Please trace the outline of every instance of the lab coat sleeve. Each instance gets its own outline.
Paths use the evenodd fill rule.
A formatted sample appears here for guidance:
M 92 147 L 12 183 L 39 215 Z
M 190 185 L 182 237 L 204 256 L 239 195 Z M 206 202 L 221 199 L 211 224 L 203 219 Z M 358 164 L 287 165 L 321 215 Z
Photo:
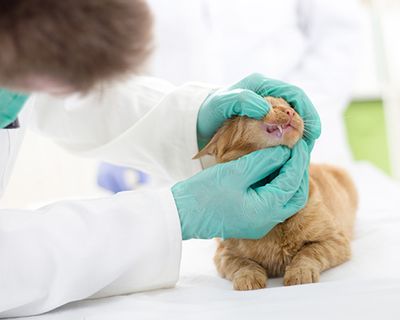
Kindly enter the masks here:
M 154 176 L 159 176 L 171 181 L 186 179 L 201 170 L 200 160 L 192 160 L 193 156 L 198 152 L 196 128 L 198 110 L 202 103 L 213 88 L 202 84 L 189 84 L 179 87 L 175 87 L 170 84 L 155 78 L 145 77 L 135 77 L 123 83 L 110 85 L 102 90 L 97 90 L 84 97 L 73 97 L 66 99 L 59 99 L 46 96 L 38 96 L 34 111 L 33 123 L 38 130 L 47 135 L 63 147 L 82 156 L 92 157 L 142 170 Z
M 354 80 L 357 55 L 360 44 L 360 9 L 358 0 L 340 0 L 336 1 L 324 0 L 298 0 L 297 7 L 298 25 L 306 41 L 306 48 L 303 53 L 304 56 L 299 64 L 284 79 L 303 88 L 320 110 L 326 108 L 335 108 L 337 113 L 343 111 L 349 101 Z
M 124 192 L 107 198 L 81 201 L 66 201 L 53 204 L 34 211 L 0 209 L 0 317 L 26 316 L 46 312 L 66 303 L 92 297 L 101 297 L 174 286 L 178 278 L 181 249 L 181 235 L 179 219 L 173 198 L 169 188 L 156 190 Z

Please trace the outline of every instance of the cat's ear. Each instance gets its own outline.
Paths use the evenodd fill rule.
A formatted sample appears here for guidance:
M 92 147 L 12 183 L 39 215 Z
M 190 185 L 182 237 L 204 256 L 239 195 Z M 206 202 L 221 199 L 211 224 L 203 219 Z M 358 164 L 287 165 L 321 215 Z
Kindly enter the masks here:
M 215 156 L 217 153 L 217 142 L 221 137 L 223 133 L 224 131 L 225 133 L 225 127 L 220 128 L 217 132 L 206 146 L 197 153 L 193 158 L 194 159 L 198 159 L 204 156 L 208 155 Z
M 207 145 L 196 154 L 193 158 L 194 159 L 198 159 L 202 157 L 207 155 L 211 155 L 212 156 L 216 154 L 216 141 L 217 143 L 216 134 Z

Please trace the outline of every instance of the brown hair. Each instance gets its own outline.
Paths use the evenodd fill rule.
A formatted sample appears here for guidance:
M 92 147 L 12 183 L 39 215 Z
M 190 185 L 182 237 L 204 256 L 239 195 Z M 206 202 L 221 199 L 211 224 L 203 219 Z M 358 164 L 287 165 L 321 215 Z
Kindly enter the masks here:
M 0 0 L 0 84 L 5 85 L 18 83 L 18 79 L 31 76 L 45 76 L 73 86 L 78 91 L 85 91 L 100 81 L 113 79 L 131 72 L 138 71 L 150 51 L 152 17 L 144 0 Z

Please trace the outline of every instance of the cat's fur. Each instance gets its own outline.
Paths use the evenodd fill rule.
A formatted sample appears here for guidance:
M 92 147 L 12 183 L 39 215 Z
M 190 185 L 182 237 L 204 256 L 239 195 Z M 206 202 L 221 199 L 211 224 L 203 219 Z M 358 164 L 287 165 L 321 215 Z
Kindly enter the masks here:
M 349 175 L 342 169 L 328 165 L 312 165 L 310 167 L 310 178 L 309 199 L 306 207 L 289 219 L 278 225 L 260 240 L 250 240 L 236 239 L 220 240 L 214 259 L 219 274 L 233 282 L 233 287 L 238 290 L 249 290 L 267 287 L 267 278 L 284 276 L 284 285 L 292 285 L 318 282 L 321 272 L 347 261 L 351 255 L 350 244 L 357 206 L 357 192 Z M 304 124 L 301 118 L 283 99 L 267 97 L 273 108 L 263 120 L 256 120 L 245 117 L 238 117 L 228 120 L 211 141 L 196 157 L 208 154 L 215 156 L 217 162 L 224 162 L 232 160 L 256 150 L 281 144 L 291 147 L 303 136 Z M 283 129 L 283 133 L 279 130 L 278 125 Z

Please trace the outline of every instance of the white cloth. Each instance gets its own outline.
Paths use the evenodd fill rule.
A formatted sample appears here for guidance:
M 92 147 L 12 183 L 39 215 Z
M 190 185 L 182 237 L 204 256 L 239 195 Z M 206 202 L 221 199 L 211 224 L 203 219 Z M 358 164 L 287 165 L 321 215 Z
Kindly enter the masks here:
M 231 84 L 254 72 L 262 73 L 269 77 L 283 80 L 299 86 L 304 89 L 317 108 L 321 116 L 323 132 L 320 140 L 316 145 L 313 155 L 313 161 L 341 162 L 350 159 L 350 153 L 343 124 L 343 112 L 349 101 L 358 58 L 360 14 L 357 0 L 234 0 L 190 0 L 149 0 L 155 17 L 155 45 L 154 56 L 151 62 L 151 74 L 178 84 L 194 80 L 227 85 Z
M 176 207 L 170 188 L 127 192 L 103 199 L 59 202 L 34 211 L 0 209 L 0 317 L 31 315 L 48 311 L 69 302 L 91 297 L 100 297 L 173 286 L 178 279 L 181 247 L 181 229 Z M 143 169 L 153 175 L 167 176 L 170 181 L 187 178 L 201 169 L 200 161 L 190 160 L 197 151 L 196 122 L 199 107 L 212 88 L 193 84 L 176 88 L 169 84 L 152 78 L 136 77 L 127 83 L 114 85 L 83 98 L 60 99 L 38 96 L 33 103 L 33 121 L 39 130 L 49 135 L 66 148 L 82 155 L 95 156 Z M 0 141 L 1 185 L 5 185 L 9 173 L 5 171 L 11 167 L 23 131 L 1 131 Z

